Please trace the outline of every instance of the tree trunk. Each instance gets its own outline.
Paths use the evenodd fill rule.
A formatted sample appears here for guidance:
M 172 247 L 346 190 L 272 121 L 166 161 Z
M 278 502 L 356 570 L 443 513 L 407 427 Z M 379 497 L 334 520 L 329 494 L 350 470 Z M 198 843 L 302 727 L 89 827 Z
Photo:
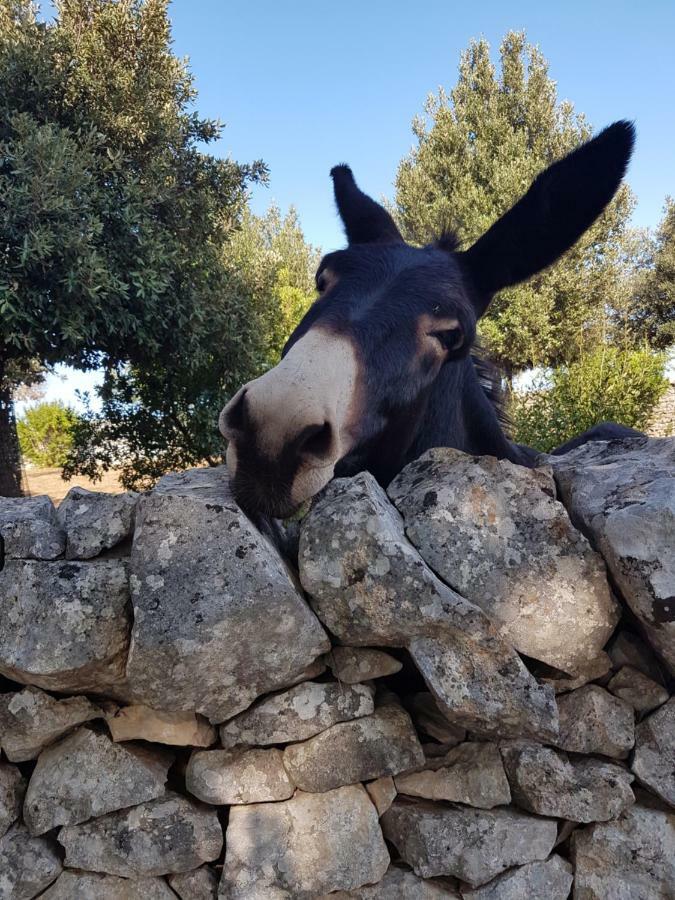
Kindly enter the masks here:
M 4 381 L 4 367 L 0 359 L 0 496 L 6 496 L 15 497 L 22 496 L 21 459 L 14 413 L 14 407 L 11 389 Z

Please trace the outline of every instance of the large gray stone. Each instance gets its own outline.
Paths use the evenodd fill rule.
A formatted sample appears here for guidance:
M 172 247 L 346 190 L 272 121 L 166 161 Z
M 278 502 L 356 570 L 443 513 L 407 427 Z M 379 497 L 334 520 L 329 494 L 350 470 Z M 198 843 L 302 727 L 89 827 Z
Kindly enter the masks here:
M 565 751 L 588 754 L 598 753 L 607 756 L 622 759 L 626 758 L 635 741 L 633 708 L 626 702 L 612 695 L 598 685 L 587 685 L 557 699 L 560 722 L 560 732 L 555 744 Z
M 89 691 L 104 693 L 123 679 L 129 639 L 128 593 L 127 564 L 122 560 L 99 560 L 88 562 L 47 562 L 8 560 L 0 573 L 0 673 L 16 681 L 56 691 L 80 693 Z
M 535 744 L 512 744 L 501 748 L 514 802 L 526 810 L 539 814 L 584 823 L 613 819 L 636 801 L 630 787 L 634 777 L 620 766 L 595 759 L 569 759 L 566 754 Z
M 342 786 L 397 773 L 421 764 L 424 760 L 423 752 L 408 714 L 399 707 L 387 704 L 378 709 L 371 715 L 335 725 L 303 743 L 288 745 L 284 751 L 283 761 L 290 778 L 301 790 L 309 792 L 324 792 Z
M 64 871 L 57 880 L 42 896 L 42 900 L 175 900 L 175 895 L 163 879 L 150 877 L 135 879 L 129 879 L 96 873 Z
M 29 782 L 24 808 L 24 818 L 32 834 L 42 834 L 57 826 L 82 822 L 90 818 L 161 796 L 164 792 L 168 769 L 173 757 L 165 752 L 154 751 L 142 746 L 113 743 L 107 735 L 101 734 L 84 727 L 43 751 Z
M 35 687 L 29 686 L 19 692 L 0 695 L 0 745 L 10 761 L 21 762 L 36 758 L 44 748 L 77 726 L 102 716 L 102 710 L 84 697 L 75 697 L 58 700 Z
M 231 497 L 225 467 L 217 469 L 202 469 L 163 478 L 153 493 L 139 500 L 131 559 L 131 590 L 134 612 L 133 635 L 127 670 L 131 693 L 136 701 L 152 707 L 201 712 L 215 722 L 221 722 L 248 707 L 261 694 L 287 685 L 330 646 L 324 631 L 302 597 L 276 550 L 253 526 Z
M 49 838 L 31 836 L 24 825 L 16 824 L 0 840 L 0 899 L 5 900 L 31 900 L 39 894 L 55 880 L 62 870 L 62 864 L 54 842 Z
M 362 785 L 352 785 L 321 794 L 310 794 L 298 791 L 292 799 L 283 802 L 232 807 L 226 837 L 227 850 L 219 892 L 219 897 L 237 900 L 314 900 L 323 894 L 341 890 L 349 890 L 379 881 L 387 870 L 390 860 L 381 832 L 375 809 Z
M 402 519 L 370 474 L 362 473 L 351 479 L 335 479 L 323 492 L 303 522 L 300 541 L 299 562 L 301 579 L 317 615 L 339 639 L 349 645 L 407 647 L 443 712 L 457 725 L 518 736 L 524 733 L 549 738 L 558 730 L 552 690 L 538 686 L 516 653 L 501 639 L 487 616 L 479 608 L 458 595 L 436 577 L 405 537 Z
M 440 806 L 427 801 L 413 802 L 403 800 L 399 797 L 381 819 L 385 837 L 395 845 L 403 860 L 409 864 L 417 875 L 424 878 L 440 875 L 450 875 L 460 878 L 473 886 L 483 884 L 511 866 L 546 859 L 553 847 L 557 836 L 557 827 L 555 821 L 532 816 L 510 808 L 486 810 L 457 806 Z
M 675 439 L 652 439 L 644 437 L 629 439 L 590 443 L 560 457 L 549 457 L 561 496 L 573 519 L 586 533 L 603 556 L 621 593 L 640 622 L 652 644 L 675 673 L 675 522 Z
M 418 692 L 412 698 L 410 708 L 412 717 L 418 730 L 449 747 L 462 743 L 466 738 L 466 729 L 454 724 L 450 723 L 440 710 L 431 692 Z
M 104 703 L 106 722 L 114 741 L 142 740 L 176 746 L 209 747 L 217 741 L 216 729 L 203 717 L 191 712 L 182 712 L 155 710 L 142 705 L 119 706 L 111 702 Z
M 72 487 L 59 506 L 57 513 L 58 520 L 67 537 L 66 546 L 66 559 L 88 559 L 114 547 L 133 534 L 135 510 L 139 495 L 134 492 L 114 494 L 90 491 L 78 486 Z
M 394 674 L 401 670 L 402 664 L 390 654 L 378 649 L 368 648 L 335 646 L 327 656 L 328 665 L 335 676 L 341 683 L 350 684 L 360 683 Z
M 218 877 L 215 871 L 207 866 L 202 866 L 189 872 L 169 875 L 167 880 L 174 892 L 183 900 L 216 900 L 218 888 Z
M 459 892 L 454 890 L 449 884 L 438 880 L 424 879 L 418 878 L 413 872 L 391 865 L 383 877 L 377 884 L 363 886 L 352 891 L 340 891 L 325 895 L 317 900 L 347 900 L 352 897 L 356 900 L 461 900 Z
M 620 611 L 609 590 L 603 561 L 591 548 L 586 538 L 572 526 L 564 506 L 556 500 L 552 476 L 543 470 L 532 470 L 489 456 L 475 457 L 447 447 L 431 450 L 407 466 L 392 483 L 387 491 L 403 516 L 407 536 L 431 568 L 457 592 L 482 608 L 500 626 L 500 634 L 517 650 L 575 676 L 601 651 L 617 623 Z
M 567 900 L 573 880 L 573 869 L 569 862 L 558 855 L 553 853 L 546 861 L 528 863 L 505 872 L 481 887 L 462 891 L 462 900 Z
M 26 788 L 26 783 L 18 768 L 0 761 L 0 838 L 4 835 L 13 823 L 19 820 Z
M 265 698 L 238 716 L 220 726 L 221 744 L 226 748 L 241 744 L 264 746 L 305 740 L 338 723 L 371 714 L 374 710 L 373 689 L 366 685 L 343 686 L 336 682 L 320 683 L 309 681 L 277 694 Z
M 0 538 L 4 543 L 4 555 L 10 559 L 30 559 L 53 560 L 62 555 L 65 549 L 66 537 L 58 522 L 55 508 L 50 498 L 46 495 L 32 498 L 18 498 L 0 497 Z
M 635 750 L 632 765 L 632 769 L 641 783 L 646 786 L 670 805 L 675 806 L 675 696 L 663 706 L 642 722 L 637 728 Z
M 222 830 L 215 810 L 176 794 L 167 792 L 166 796 L 83 823 L 62 828 L 58 837 L 66 852 L 65 865 L 70 868 L 78 868 L 131 878 L 189 871 L 207 862 L 217 859 L 222 849 Z
M 635 805 L 615 821 L 594 825 L 575 831 L 571 839 L 572 860 L 575 867 L 574 900 L 671 900 L 675 883 L 675 815 Z
M 628 666 L 623 666 L 608 683 L 607 688 L 612 694 L 630 704 L 636 712 L 643 713 L 648 712 L 660 706 L 668 700 L 668 692 L 663 686 L 642 673 L 639 669 Z
M 231 805 L 286 800 L 293 795 L 294 787 L 284 767 L 282 751 L 276 748 L 266 749 L 255 748 L 248 750 L 211 750 L 194 752 L 189 761 L 186 773 L 186 787 L 189 792 L 204 802 L 217 805 Z

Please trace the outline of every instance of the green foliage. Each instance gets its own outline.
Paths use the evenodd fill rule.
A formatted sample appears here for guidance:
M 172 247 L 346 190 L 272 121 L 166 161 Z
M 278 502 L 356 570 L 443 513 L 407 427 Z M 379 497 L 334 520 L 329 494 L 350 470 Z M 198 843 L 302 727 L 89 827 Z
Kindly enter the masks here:
M 667 198 L 663 218 L 657 230 L 652 249 L 651 258 L 639 274 L 635 281 L 632 303 L 632 330 L 640 339 L 647 340 L 651 346 L 663 349 L 670 347 L 675 343 L 675 200 Z
M 527 44 L 525 34 L 510 32 L 500 46 L 500 74 L 494 70 L 486 40 L 473 41 L 461 58 L 458 82 L 448 95 L 442 90 L 428 98 L 423 116 L 412 122 L 417 145 L 398 167 L 395 211 L 406 238 L 421 244 L 437 237 L 446 227 L 455 229 L 465 247 L 476 239 L 525 192 L 539 172 L 591 136 L 590 124 L 566 101 L 558 102 L 555 82 L 549 77 L 548 64 L 539 49 Z M 562 260 L 527 283 L 501 292 L 494 300 L 481 324 L 481 334 L 491 353 L 509 374 L 534 366 L 548 366 L 571 362 L 598 339 L 607 307 L 618 289 L 622 273 L 620 258 L 626 251 L 623 241 L 634 198 L 624 185 L 603 215 Z
M 45 403 L 29 407 L 17 423 L 17 429 L 21 451 L 24 457 L 37 466 L 59 467 L 64 464 L 73 443 L 73 435 L 77 417 L 73 410 L 58 402 Z
M 664 373 L 665 361 L 663 355 L 647 350 L 622 350 L 616 347 L 603 345 L 571 364 L 553 370 L 549 378 L 541 379 L 530 391 L 514 394 L 510 409 L 514 440 L 542 451 L 547 452 L 602 421 L 614 421 L 642 430 L 648 423 L 651 413 L 668 386 Z

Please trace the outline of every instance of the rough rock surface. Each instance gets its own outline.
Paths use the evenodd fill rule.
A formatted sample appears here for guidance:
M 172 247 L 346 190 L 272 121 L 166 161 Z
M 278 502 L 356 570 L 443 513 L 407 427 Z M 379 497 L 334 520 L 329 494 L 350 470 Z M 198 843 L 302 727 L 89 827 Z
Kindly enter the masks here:
M 131 880 L 114 876 L 96 873 L 64 871 L 53 885 L 42 896 L 42 900 L 175 900 L 175 895 L 163 879 L 150 877 Z
M 4 835 L 13 823 L 19 818 L 26 788 L 26 783 L 20 771 L 14 766 L 0 762 L 0 838 Z
M 66 535 L 66 559 L 90 559 L 111 548 L 130 537 L 133 532 L 134 518 L 138 495 L 134 492 L 115 494 L 91 491 L 77 486 L 71 488 L 59 506 L 57 513 L 58 520 Z
M 399 775 L 394 779 L 398 793 L 433 800 L 446 800 L 488 809 L 511 802 L 511 793 L 499 750 L 496 744 L 466 742 L 452 749 L 444 756 L 428 762 L 428 767 L 420 771 Z
M 575 900 L 664 900 L 670 900 L 675 882 L 675 815 L 635 805 L 615 821 L 594 825 L 575 831 L 571 838 L 572 860 L 575 866 Z
M 552 478 L 544 470 L 532 470 L 492 457 L 474 457 L 449 448 L 432 449 L 407 466 L 394 480 L 387 491 L 404 518 L 407 536 L 433 570 L 460 594 L 484 609 L 500 626 L 501 635 L 519 651 L 573 675 L 601 650 L 618 622 L 619 610 L 609 591 L 604 564 L 583 535 L 572 526 L 564 506 L 556 500 Z
M 171 712 L 156 710 L 140 705 L 119 707 L 115 704 L 107 704 L 105 711 L 105 718 L 114 741 L 142 740 L 176 746 L 208 747 L 215 743 L 217 736 L 215 728 L 203 717 L 191 712 Z
M 416 875 L 424 878 L 440 875 L 450 875 L 460 878 L 473 886 L 483 884 L 511 866 L 546 859 L 553 847 L 557 836 L 556 821 L 531 816 L 512 809 L 482 810 L 459 806 L 439 806 L 428 801 L 412 802 L 398 798 L 381 820 L 385 837 L 394 844 L 404 861 L 411 865 Z
M 672 597 L 675 580 L 675 555 L 672 551 L 675 541 L 675 439 L 639 438 L 590 443 L 560 457 L 550 457 L 559 490 L 572 518 L 591 539 L 602 554 L 623 596 L 641 623 L 650 641 L 675 674 L 675 602 Z
M 293 782 L 305 792 L 323 792 L 342 786 L 397 773 L 422 763 L 424 755 L 408 714 L 400 707 L 388 704 L 376 710 L 372 715 L 335 725 L 305 742 L 287 746 L 283 755 L 283 763 Z
M 52 883 L 62 870 L 62 864 L 54 843 L 50 838 L 32 837 L 24 826 L 16 824 L 0 840 L 0 897 L 9 900 L 31 900 Z
M 4 553 L 7 558 L 49 560 L 57 559 L 64 552 L 66 537 L 58 522 L 55 508 L 50 498 L 45 495 L 32 498 L 18 498 L 0 497 L 0 538 L 4 543 Z
M 227 851 L 219 895 L 230 900 L 283 900 L 313 900 L 323 894 L 378 882 L 387 870 L 390 860 L 382 835 L 375 809 L 362 785 L 352 785 L 321 794 L 309 794 L 299 791 L 288 801 L 231 808 L 226 838 Z
M 373 689 L 365 685 L 344 686 L 336 682 L 317 683 L 309 681 L 294 687 L 287 691 L 265 698 L 252 707 L 221 726 L 220 736 L 223 747 L 228 748 L 238 744 L 263 745 L 286 743 L 305 740 L 336 724 L 370 714 L 374 711 Z
M 58 700 L 35 687 L 29 686 L 17 693 L 0 694 L 0 745 L 9 759 L 14 762 L 21 762 L 36 758 L 44 748 L 72 729 L 86 722 L 103 716 L 101 710 L 84 697 L 75 697 Z
M 300 576 L 318 616 L 340 640 L 350 645 L 406 646 L 441 708 L 457 724 L 484 730 L 499 728 L 502 734 L 552 736 L 558 728 L 551 690 L 538 686 L 517 655 L 498 635 L 484 612 L 451 590 L 437 578 L 406 539 L 402 520 L 372 476 L 363 472 L 354 478 L 333 480 L 303 521 L 299 552 Z
M 292 796 L 294 787 L 284 767 L 282 750 L 276 749 L 257 749 L 247 750 L 210 750 L 193 753 L 188 764 L 186 775 L 186 787 L 189 792 L 204 802 L 217 805 L 231 805 L 286 800 Z
M 417 692 L 412 699 L 410 710 L 413 719 L 418 729 L 448 747 L 462 743 L 466 738 L 466 729 L 454 724 L 450 723 L 440 710 L 431 692 Z
M 221 468 L 197 470 L 163 478 L 153 493 L 139 500 L 131 559 L 131 593 L 134 611 L 132 642 L 126 675 L 136 701 L 159 709 L 166 708 L 199 712 L 219 723 L 248 707 L 257 696 L 286 685 L 330 646 L 325 633 L 294 584 L 276 551 L 251 523 L 231 498 L 226 473 Z
M 636 712 L 643 713 L 648 712 L 660 706 L 668 700 L 668 692 L 662 685 L 654 681 L 639 670 L 629 666 L 624 666 L 614 676 L 607 685 L 608 690 L 615 696 L 630 704 Z
M 555 742 L 558 747 L 571 752 L 588 754 L 597 753 L 607 756 L 622 759 L 627 757 L 635 742 L 633 708 L 626 702 L 612 695 L 598 685 L 588 685 L 558 698 L 560 725 L 559 736 Z
M 394 780 L 392 776 L 382 776 L 364 785 L 368 794 L 376 809 L 379 816 L 383 815 L 393 802 L 396 797 L 397 792 Z
M 217 858 L 221 852 L 223 840 L 221 827 L 215 810 L 176 794 L 168 793 L 164 797 L 79 824 L 62 828 L 57 838 L 66 850 L 65 865 L 70 868 L 78 868 L 131 878 L 189 871 Z
M 390 654 L 383 651 L 371 648 L 350 647 L 336 646 L 327 656 L 328 666 L 339 681 L 346 684 L 353 684 L 368 681 L 396 673 L 401 670 L 402 664 Z
M 384 876 L 377 884 L 364 886 L 348 892 L 341 891 L 322 896 L 319 900 L 347 900 L 352 897 L 356 900 L 460 900 L 460 894 L 454 890 L 446 883 L 435 880 L 418 878 L 413 872 L 391 865 Z
M 513 744 L 501 748 L 514 802 L 526 810 L 539 814 L 584 823 L 613 819 L 636 801 L 630 786 L 633 776 L 620 766 L 595 759 L 569 759 L 566 754 L 536 744 Z
M 50 690 L 80 693 L 87 691 L 104 692 L 123 678 L 129 637 L 127 566 L 124 560 L 99 560 L 88 562 L 47 562 L 8 560 L 0 573 L 0 673 L 18 682 L 32 684 Z
M 573 870 L 569 862 L 558 855 L 554 854 L 544 861 L 531 863 L 509 870 L 481 887 L 462 891 L 462 900 L 567 900 L 573 879 Z
M 167 753 L 158 754 L 140 746 L 115 744 L 105 735 L 83 727 L 42 752 L 29 782 L 24 809 L 26 823 L 32 834 L 42 834 L 57 826 L 77 823 L 125 807 L 158 797 L 164 793 L 167 773 L 173 757 Z
M 203 866 L 197 869 L 185 873 L 169 875 L 167 880 L 173 891 L 183 900 L 216 900 L 218 888 L 218 877 L 213 869 L 207 866 Z
M 675 696 L 670 701 L 642 722 L 637 729 L 635 751 L 632 764 L 632 770 L 640 781 L 670 805 L 675 806 Z
M 620 627 L 614 635 L 607 648 L 614 670 L 627 665 L 633 667 L 660 684 L 664 684 L 663 672 L 648 644 L 639 635 Z

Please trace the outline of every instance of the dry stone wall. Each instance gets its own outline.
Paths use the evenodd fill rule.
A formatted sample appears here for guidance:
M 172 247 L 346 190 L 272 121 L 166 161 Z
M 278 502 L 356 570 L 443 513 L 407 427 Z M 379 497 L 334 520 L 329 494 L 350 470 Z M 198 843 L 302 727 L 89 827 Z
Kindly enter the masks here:
M 204 469 L 165 477 L 149 495 L 105 495 L 73 489 L 57 511 L 47 498 L 0 501 L 0 900 L 161 898 L 255 900 L 346 898 L 463 898 L 467 900 L 648 900 L 675 896 L 675 622 L 675 440 L 646 438 L 588 445 L 531 470 L 446 449 L 431 451 L 406 468 L 385 492 L 367 473 L 330 483 L 301 523 L 298 560 L 286 560 L 233 503 L 224 469 Z

